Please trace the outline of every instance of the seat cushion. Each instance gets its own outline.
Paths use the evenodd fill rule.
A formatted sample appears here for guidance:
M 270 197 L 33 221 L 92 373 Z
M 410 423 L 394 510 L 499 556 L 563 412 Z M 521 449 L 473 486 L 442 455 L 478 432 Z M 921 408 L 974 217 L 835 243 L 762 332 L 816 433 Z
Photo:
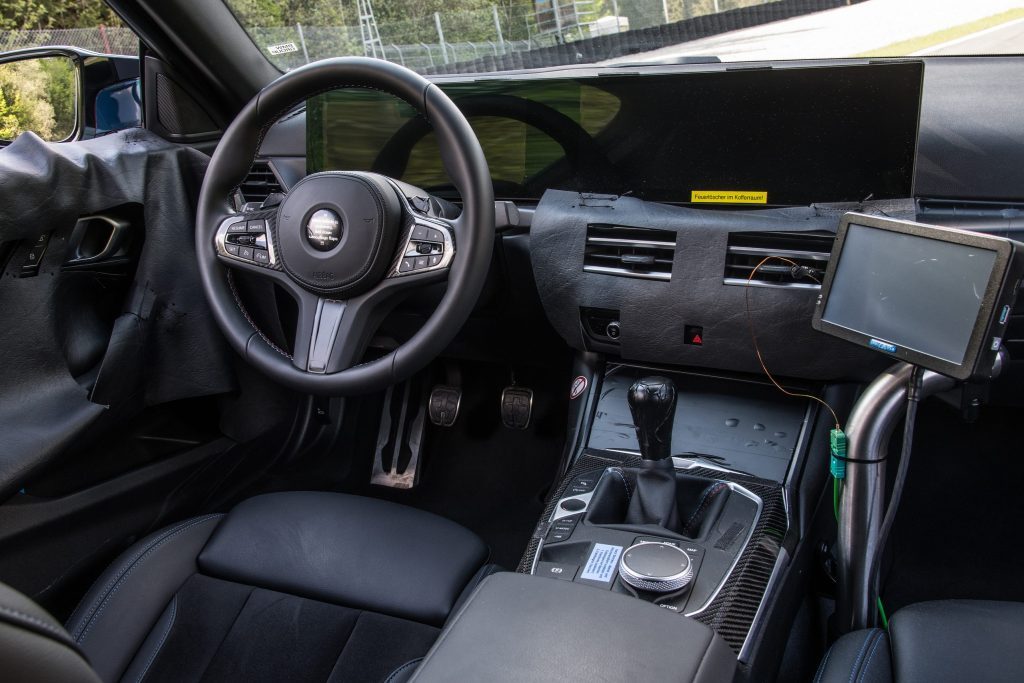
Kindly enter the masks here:
M 948 600 L 915 604 L 897 611 L 890 620 L 888 633 L 881 629 L 868 629 L 847 634 L 836 641 L 823 660 L 815 679 L 816 683 L 918 683 L 1012 681 L 1024 680 L 1024 650 L 1021 646 L 1024 629 L 1024 603 L 964 600 Z
M 487 559 L 487 548 L 472 532 L 439 516 L 381 500 L 332 493 L 294 492 L 269 494 L 250 499 L 237 506 L 214 533 L 197 560 L 204 574 L 315 599 L 379 612 L 441 626 L 465 585 Z
M 335 493 L 299 492 L 270 494 L 247 500 L 226 515 L 211 515 L 184 521 L 148 537 L 129 549 L 95 583 L 67 624 L 69 633 L 103 680 L 380 680 L 412 670 L 407 664 L 424 655 L 451 609 L 486 560 L 486 547 L 474 534 L 441 517 L 392 503 Z

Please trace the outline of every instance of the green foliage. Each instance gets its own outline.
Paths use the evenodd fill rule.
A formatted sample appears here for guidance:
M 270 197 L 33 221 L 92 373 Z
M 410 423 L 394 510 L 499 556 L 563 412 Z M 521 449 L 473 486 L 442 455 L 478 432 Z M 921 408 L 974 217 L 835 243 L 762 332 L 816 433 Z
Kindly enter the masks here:
M 101 0 L 0 0 L 0 30 L 50 29 L 67 28 L 93 28 L 100 25 L 112 26 L 121 26 L 120 18 Z
M 33 131 L 45 140 L 57 141 L 67 139 L 74 130 L 76 119 L 76 71 L 72 61 L 63 57 L 47 57 L 0 64 L 0 139 L 12 140 L 22 132 Z

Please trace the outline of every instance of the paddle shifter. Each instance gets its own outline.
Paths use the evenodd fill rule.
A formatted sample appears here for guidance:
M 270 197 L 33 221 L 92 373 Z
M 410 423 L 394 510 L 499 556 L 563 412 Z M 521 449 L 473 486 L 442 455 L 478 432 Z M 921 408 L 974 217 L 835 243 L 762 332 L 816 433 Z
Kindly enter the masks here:
M 659 461 L 671 457 L 671 443 L 677 396 L 675 385 L 671 379 L 660 376 L 652 376 L 639 379 L 630 387 L 627 398 L 637 434 L 642 458 L 646 461 Z

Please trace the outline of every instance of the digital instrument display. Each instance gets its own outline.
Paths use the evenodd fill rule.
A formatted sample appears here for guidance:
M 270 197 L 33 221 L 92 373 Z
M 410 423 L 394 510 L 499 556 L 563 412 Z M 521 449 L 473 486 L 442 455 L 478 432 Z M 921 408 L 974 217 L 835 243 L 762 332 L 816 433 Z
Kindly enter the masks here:
M 814 319 L 814 328 L 962 380 L 974 374 L 980 358 L 987 355 L 994 360 L 1009 313 L 1016 282 L 1003 288 L 1015 243 L 1002 238 L 896 220 L 848 213 L 842 220 Z
M 688 204 L 796 205 L 912 197 L 923 68 L 921 62 L 909 62 L 746 70 L 635 74 L 607 73 L 576 77 L 481 76 L 470 82 L 439 79 L 437 83 L 465 113 L 481 144 L 493 180 L 496 198 L 533 202 L 549 189 L 637 196 L 644 200 Z M 402 100 L 373 90 L 339 89 L 311 98 L 307 104 L 307 172 L 338 170 L 373 171 L 402 180 L 448 199 L 459 199 L 444 170 L 441 152 L 428 121 Z

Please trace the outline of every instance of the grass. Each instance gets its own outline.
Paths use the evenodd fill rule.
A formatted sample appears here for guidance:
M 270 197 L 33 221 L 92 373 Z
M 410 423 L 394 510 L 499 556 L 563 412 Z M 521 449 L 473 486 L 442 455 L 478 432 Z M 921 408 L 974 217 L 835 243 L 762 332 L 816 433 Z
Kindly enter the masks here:
M 887 57 L 912 55 L 922 50 L 954 40 L 996 26 L 1024 17 L 1024 8 L 1015 8 L 984 18 L 922 36 L 897 42 L 880 48 L 858 54 L 857 57 Z

